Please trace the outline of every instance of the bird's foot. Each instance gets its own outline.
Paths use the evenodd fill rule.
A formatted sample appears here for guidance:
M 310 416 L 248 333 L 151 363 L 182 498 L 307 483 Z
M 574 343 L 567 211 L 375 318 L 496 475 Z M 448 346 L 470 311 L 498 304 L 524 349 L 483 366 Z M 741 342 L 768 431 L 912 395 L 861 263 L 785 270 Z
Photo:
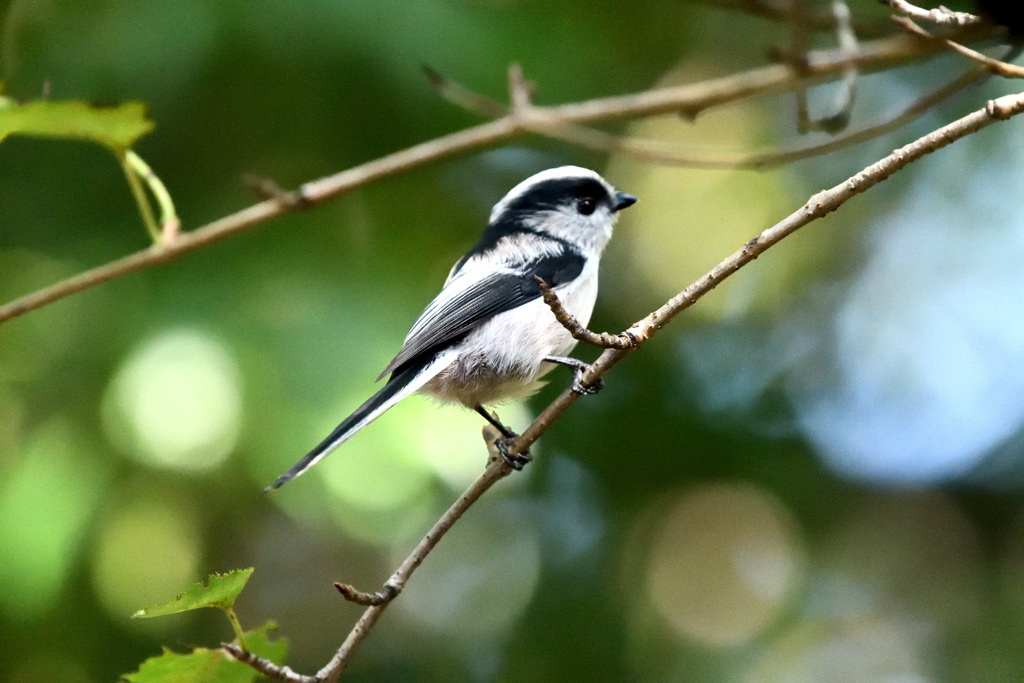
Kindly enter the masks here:
M 590 385 L 583 385 L 582 378 L 586 371 L 591 367 L 589 365 L 582 368 L 574 368 L 574 372 L 571 390 L 578 395 L 593 395 L 598 393 L 605 385 L 604 380 L 599 378 Z
M 577 359 L 569 357 L 557 356 L 546 356 L 545 361 L 566 366 L 573 370 L 573 380 L 571 386 L 572 392 L 581 395 L 592 395 L 598 393 L 604 386 L 604 382 L 601 378 L 588 385 L 583 384 L 582 379 L 585 373 L 591 369 L 591 365 Z
M 501 438 L 495 440 L 494 444 L 505 462 L 510 467 L 514 470 L 521 471 L 526 465 L 532 461 L 532 455 L 527 451 L 520 453 L 510 453 L 509 448 L 518 436 L 514 434 Z

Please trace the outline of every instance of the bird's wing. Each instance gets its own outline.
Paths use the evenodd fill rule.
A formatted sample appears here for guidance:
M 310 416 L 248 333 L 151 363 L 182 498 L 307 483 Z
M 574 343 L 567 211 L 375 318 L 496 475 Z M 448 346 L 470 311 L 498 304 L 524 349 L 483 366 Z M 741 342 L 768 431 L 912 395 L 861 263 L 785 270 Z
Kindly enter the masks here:
M 581 253 L 562 248 L 558 253 L 537 257 L 502 269 L 483 272 L 479 277 L 470 272 L 453 279 L 427 307 L 413 326 L 400 353 L 389 363 L 378 379 L 392 373 L 400 372 L 404 365 L 425 355 L 433 354 L 466 334 L 483 322 L 500 313 L 515 308 L 541 296 L 534 277 L 538 276 L 553 288 L 571 281 L 582 273 L 586 259 Z

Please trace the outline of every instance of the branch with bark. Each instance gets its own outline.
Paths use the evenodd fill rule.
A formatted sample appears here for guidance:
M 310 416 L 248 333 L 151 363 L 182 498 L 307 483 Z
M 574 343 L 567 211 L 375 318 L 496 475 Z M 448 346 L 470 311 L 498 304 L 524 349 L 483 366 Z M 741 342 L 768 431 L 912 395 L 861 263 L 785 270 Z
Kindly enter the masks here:
M 528 102 L 513 107 L 500 118 L 408 148 L 327 177 L 305 183 L 296 190 L 286 192 L 257 182 L 260 191 L 268 199 L 191 231 L 171 231 L 151 247 L 84 272 L 0 306 L 0 323 L 81 291 L 147 268 L 171 262 L 183 255 L 293 211 L 309 208 L 371 183 L 454 156 L 500 144 L 530 133 L 558 137 L 575 125 L 677 112 L 689 119 L 709 110 L 753 98 L 785 92 L 799 85 L 810 85 L 838 78 L 854 66 L 862 73 L 877 71 L 930 56 L 944 49 L 944 45 L 905 34 L 862 43 L 854 56 L 845 49 L 815 51 L 806 55 L 804 67 L 797 73 L 789 65 L 777 64 L 692 84 L 654 89 L 631 94 L 552 106 L 539 106 Z
M 602 379 L 612 367 L 641 346 L 680 313 L 688 308 L 730 276 L 794 232 L 836 210 L 851 198 L 881 183 L 908 165 L 994 123 L 1008 119 L 1024 112 L 1023 92 L 989 101 L 985 107 L 934 131 L 900 148 L 837 185 L 814 195 L 802 206 L 781 221 L 757 235 L 659 308 L 618 335 L 590 333 L 567 313 L 555 293 L 543 283 L 539 282 L 544 299 L 559 322 L 577 339 L 606 349 L 581 379 L 584 386 L 590 386 Z M 364 593 L 344 584 L 338 586 L 346 600 L 369 606 L 329 663 L 313 676 L 303 675 L 242 651 L 236 645 L 224 644 L 225 650 L 237 659 L 272 678 L 297 683 L 329 683 L 336 681 L 391 601 L 400 593 L 411 575 L 452 526 L 487 490 L 512 471 L 502 458 L 495 457 L 493 442 L 497 435 L 485 430 L 484 438 L 492 454 L 486 469 L 435 524 L 377 593 Z M 524 452 L 579 399 L 579 393 L 566 389 L 542 411 L 526 430 L 507 448 L 511 454 Z

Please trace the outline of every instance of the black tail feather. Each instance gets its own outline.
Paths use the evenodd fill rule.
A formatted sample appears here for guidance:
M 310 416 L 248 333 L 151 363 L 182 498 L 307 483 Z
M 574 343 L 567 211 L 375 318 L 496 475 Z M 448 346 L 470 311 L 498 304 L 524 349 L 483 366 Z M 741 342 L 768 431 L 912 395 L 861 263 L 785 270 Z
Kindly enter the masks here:
M 393 375 L 383 387 L 340 423 L 331 433 L 287 471 L 282 474 L 269 486 L 265 488 L 264 492 L 276 489 L 301 474 L 322 457 L 336 444 L 349 436 L 365 418 L 391 399 L 411 382 L 428 363 L 423 361 L 406 367 L 399 373 Z

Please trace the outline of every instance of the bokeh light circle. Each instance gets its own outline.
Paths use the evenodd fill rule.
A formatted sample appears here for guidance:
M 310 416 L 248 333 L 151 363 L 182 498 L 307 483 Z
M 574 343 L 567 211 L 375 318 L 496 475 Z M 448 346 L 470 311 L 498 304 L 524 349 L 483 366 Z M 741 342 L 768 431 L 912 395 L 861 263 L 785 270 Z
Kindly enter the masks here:
M 113 617 L 123 619 L 143 607 L 167 600 L 196 581 L 203 544 L 198 522 L 191 512 L 192 505 L 187 501 L 163 496 L 154 492 L 134 494 L 107 517 L 94 546 L 92 568 L 93 585 L 101 603 Z M 174 628 L 173 624 L 159 620 L 146 620 L 138 623 L 154 628 Z
M 104 422 L 109 439 L 130 455 L 149 465 L 186 470 L 205 470 L 220 464 L 233 450 L 240 430 L 242 403 L 238 372 L 234 360 L 222 343 L 197 330 L 171 330 L 160 335 L 133 351 L 118 370 L 108 387 L 103 404 Z
M 736 645 L 757 636 L 779 614 L 802 579 L 805 557 L 794 517 L 788 509 L 768 492 L 748 485 L 716 485 L 702 487 L 683 495 L 662 518 L 655 532 L 646 577 L 648 597 L 655 609 L 675 633 L 687 639 L 714 646 Z
M 523 510 L 511 512 L 507 505 L 476 507 L 472 513 L 463 517 L 417 572 L 411 584 L 416 589 L 407 591 L 395 605 L 406 618 L 431 631 L 467 639 L 489 638 L 500 635 L 520 617 L 534 593 L 540 574 L 541 545 L 535 527 L 522 518 Z M 404 547 L 395 551 L 392 561 L 395 566 L 403 560 L 409 549 Z M 500 509 L 508 514 L 495 514 Z

